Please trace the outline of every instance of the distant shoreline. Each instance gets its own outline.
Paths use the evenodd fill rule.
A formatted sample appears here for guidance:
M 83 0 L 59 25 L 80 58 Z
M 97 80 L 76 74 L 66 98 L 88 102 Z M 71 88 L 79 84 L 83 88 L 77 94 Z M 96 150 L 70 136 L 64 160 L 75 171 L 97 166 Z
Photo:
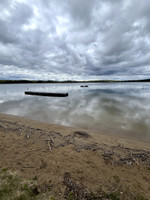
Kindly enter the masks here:
M 31 83 L 29 84 L 44 83 L 120 83 L 135 82 L 150 82 L 150 79 L 142 79 L 138 80 L 96 80 L 80 81 L 70 80 L 62 81 L 46 80 L 0 80 L 0 84 L 27 84 Z

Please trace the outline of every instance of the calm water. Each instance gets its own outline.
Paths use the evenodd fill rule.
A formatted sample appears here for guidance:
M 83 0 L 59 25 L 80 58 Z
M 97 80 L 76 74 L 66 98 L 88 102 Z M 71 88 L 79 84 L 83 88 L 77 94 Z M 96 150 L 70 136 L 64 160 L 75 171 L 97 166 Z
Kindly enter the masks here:
M 102 131 L 100 132 L 135 138 L 142 140 L 150 141 L 150 83 L 100 83 L 96 84 L 88 84 L 89 88 L 81 88 L 79 84 L 28 84 L 0 85 L 0 112 L 3 113 L 21 116 L 37 120 L 69 126 Z M 59 92 L 68 92 L 69 96 L 64 98 L 50 97 L 27 96 L 23 93 L 28 87 L 30 91 Z

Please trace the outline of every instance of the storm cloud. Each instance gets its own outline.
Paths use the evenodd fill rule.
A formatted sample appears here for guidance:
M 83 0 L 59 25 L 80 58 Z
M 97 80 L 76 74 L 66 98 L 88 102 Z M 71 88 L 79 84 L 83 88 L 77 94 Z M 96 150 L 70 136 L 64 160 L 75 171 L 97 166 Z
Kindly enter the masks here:
M 76 80 L 99 79 L 131 79 L 150 78 L 150 4 L 150 0 L 72 0 L 19 0 L 0 0 L 0 79 L 46 79 L 63 80 L 72 79 Z

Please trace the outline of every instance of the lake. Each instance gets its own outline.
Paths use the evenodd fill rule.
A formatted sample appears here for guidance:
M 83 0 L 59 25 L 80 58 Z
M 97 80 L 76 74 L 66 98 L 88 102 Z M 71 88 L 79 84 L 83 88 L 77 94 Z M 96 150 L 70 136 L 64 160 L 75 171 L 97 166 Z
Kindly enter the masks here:
M 145 141 L 150 141 L 150 83 L 90 83 L 88 88 L 83 88 L 78 84 L 0 84 L 0 112 L 3 113 L 26 117 L 31 119 L 36 120 L 57 124 L 74 127 L 98 131 L 102 133 L 134 138 Z M 24 91 L 28 89 L 29 91 L 58 92 L 69 93 L 69 97 L 53 97 L 31 96 L 24 95 Z

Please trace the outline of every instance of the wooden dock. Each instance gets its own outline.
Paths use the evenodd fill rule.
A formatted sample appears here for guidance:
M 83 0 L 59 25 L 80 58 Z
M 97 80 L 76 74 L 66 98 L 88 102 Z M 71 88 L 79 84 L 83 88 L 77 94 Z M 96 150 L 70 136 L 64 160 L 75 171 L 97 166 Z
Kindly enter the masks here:
M 68 93 L 54 93 L 40 92 L 26 91 L 25 90 L 25 95 L 30 95 L 41 96 L 54 97 L 67 97 L 68 95 Z

